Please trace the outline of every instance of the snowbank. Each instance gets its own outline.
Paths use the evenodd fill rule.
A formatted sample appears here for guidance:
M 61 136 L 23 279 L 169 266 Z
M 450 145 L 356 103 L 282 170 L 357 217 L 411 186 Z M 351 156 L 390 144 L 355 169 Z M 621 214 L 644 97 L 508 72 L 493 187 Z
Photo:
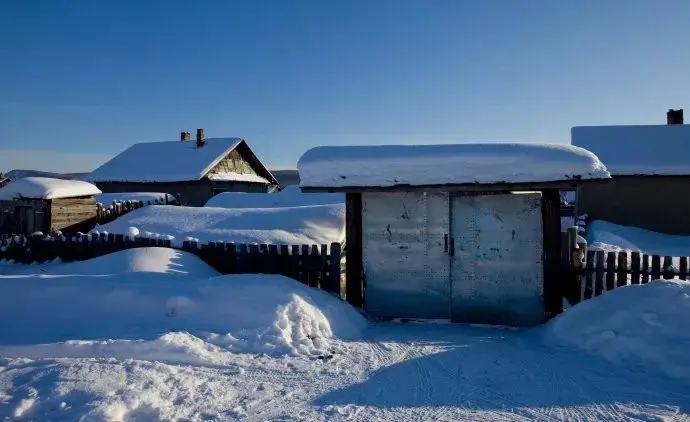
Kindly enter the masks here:
M 144 237 L 154 234 L 173 236 L 175 244 L 180 244 L 189 236 L 203 243 L 218 241 L 245 243 L 287 244 L 291 245 L 306 244 L 325 244 L 344 241 L 345 221 L 345 211 L 344 204 L 286 208 L 242 209 L 207 208 L 172 206 L 149 206 L 132 211 L 105 225 L 99 226 L 96 230 L 119 234 L 128 234 L 130 227 L 136 227 Z
M 584 149 L 562 144 L 535 144 L 494 143 L 484 144 L 399 146 L 316 147 L 306 152 L 299 161 L 298 166 L 302 187 L 359 187 L 374 186 L 463 184 L 472 183 L 507 183 L 559 181 L 576 178 L 589 179 L 610 177 L 606 168 L 595 155 Z
M 572 127 L 571 132 L 571 143 L 576 146 L 584 148 L 593 152 L 605 163 L 611 174 L 618 175 L 690 175 L 690 164 L 687 159 L 690 148 L 690 125 L 642 125 L 620 126 L 592 126 Z
M 671 235 L 655 232 L 632 226 L 625 226 L 599 220 L 595 220 L 588 224 L 587 240 L 589 244 L 589 248 L 608 251 L 636 251 L 647 254 L 666 256 L 690 256 L 690 236 Z
M 63 263 L 58 260 L 44 265 L 37 264 L 33 265 L 17 265 L 20 269 L 14 270 L 12 274 L 37 274 L 90 276 L 103 275 L 110 275 L 145 272 L 179 275 L 189 275 L 195 277 L 212 277 L 220 274 L 194 255 L 186 252 L 168 248 L 151 247 L 123 250 L 84 261 Z
M 165 201 L 172 202 L 176 201 L 176 198 L 172 195 L 166 193 L 156 192 L 133 192 L 131 193 L 103 193 L 96 196 L 96 201 L 102 204 L 107 205 L 111 204 L 114 202 L 124 202 L 129 201 L 136 202 L 153 203 L 157 201 L 165 203 Z
M 166 355 L 183 359 L 201 359 L 207 355 L 223 351 L 278 355 L 327 354 L 332 337 L 349 338 L 357 337 L 365 325 L 364 318 L 345 302 L 326 293 L 281 276 L 257 275 L 236 275 L 194 279 L 165 274 L 131 273 L 94 279 L 89 277 L 47 275 L 42 277 L 0 276 L 0 321 L 21 321 L 21 324 L 0 324 L 0 344 L 15 345 L 59 342 L 77 339 L 81 341 L 33 347 L 0 347 L 0 356 L 37 358 L 46 357 L 94 357 L 107 356 L 156 360 Z M 70 272 L 87 273 L 94 271 L 92 262 L 70 264 Z M 146 341 L 103 341 L 116 338 Z M 184 332 L 176 336 L 169 332 Z
M 205 205 L 205 207 L 236 208 L 263 208 L 292 207 L 316 205 L 344 204 L 345 200 L 344 194 L 334 193 L 305 194 L 296 186 L 290 186 L 277 193 L 247 193 L 233 192 L 221 193 L 211 198 Z
M 0 190 L 0 200 L 11 200 L 18 197 L 41 199 L 54 199 L 96 195 L 102 192 L 94 185 L 83 181 L 59 179 L 40 177 L 27 177 L 15 181 L 8 184 Z
M 546 340 L 566 345 L 574 346 L 603 357 L 611 362 L 643 368 L 646 364 L 651 363 L 670 376 L 684 378 L 690 381 L 690 354 L 686 351 L 690 340 L 690 282 L 677 280 L 660 280 L 642 285 L 631 285 L 619 288 L 595 298 L 583 302 L 571 308 L 548 324 L 546 328 Z

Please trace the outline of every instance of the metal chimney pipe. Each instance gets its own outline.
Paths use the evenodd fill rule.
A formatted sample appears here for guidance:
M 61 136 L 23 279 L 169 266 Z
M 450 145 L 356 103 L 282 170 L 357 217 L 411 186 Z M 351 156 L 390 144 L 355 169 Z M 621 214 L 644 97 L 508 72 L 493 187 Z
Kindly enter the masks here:
M 667 113 L 667 124 L 670 125 L 680 124 L 680 125 L 684 124 L 683 109 L 673 110 L 674 109 L 669 109 Z
M 202 128 L 198 128 L 196 134 L 196 142 L 198 147 L 204 146 L 205 142 L 204 129 Z

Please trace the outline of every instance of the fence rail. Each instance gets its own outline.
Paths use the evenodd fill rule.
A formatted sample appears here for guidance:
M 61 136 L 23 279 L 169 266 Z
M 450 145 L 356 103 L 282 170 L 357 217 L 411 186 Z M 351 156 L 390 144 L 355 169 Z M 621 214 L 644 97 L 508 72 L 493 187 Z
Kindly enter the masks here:
M 97 202 L 96 221 L 99 224 L 106 224 L 113 221 L 119 217 L 139 208 L 151 205 L 179 205 L 179 200 L 169 200 L 167 197 L 158 199 L 145 201 L 115 201 L 108 206 Z
M 576 270 L 581 288 L 580 300 L 584 300 L 601 295 L 604 291 L 609 291 L 619 287 L 631 284 L 644 284 L 656 279 L 677 279 L 690 280 L 689 260 L 688 256 L 678 257 L 642 254 L 638 252 L 611 252 L 588 250 L 586 255 L 585 266 Z
M 0 259 L 12 260 L 22 263 L 41 263 L 59 258 L 64 262 L 82 261 L 126 249 L 155 246 L 179 249 L 196 255 L 221 274 L 248 274 L 252 273 L 277 274 L 292 278 L 312 287 L 316 287 L 343 297 L 344 293 L 341 287 L 341 245 L 337 243 L 329 245 L 291 245 L 243 244 L 216 242 L 201 244 L 195 241 L 184 241 L 181 247 L 177 247 L 168 239 L 129 238 L 119 235 L 101 233 L 97 235 L 52 236 L 0 236 Z

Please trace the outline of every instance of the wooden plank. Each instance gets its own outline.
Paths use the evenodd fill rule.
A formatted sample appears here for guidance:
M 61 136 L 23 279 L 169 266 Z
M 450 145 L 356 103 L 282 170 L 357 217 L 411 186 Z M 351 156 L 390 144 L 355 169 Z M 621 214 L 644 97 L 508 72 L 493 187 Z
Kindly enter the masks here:
M 310 249 L 309 245 L 302 245 L 300 253 L 300 273 L 299 277 L 301 282 L 310 286 L 314 286 L 310 282 L 310 277 L 309 266 L 310 260 L 309 256 L 310 252 Z
M 290 277 L 296 280 L 300 281 L 300 273 L 301 269 L 300 264 L 300 249 L 298 245 L 292 245 L 291 249 L 290 262 L 289 260 L 290 265 L 289 274 L 290 272 Z
M 606 253 L 601 250 L 596 251 L 595 276 L 595 289 L 594 296 L 598 296 L 602 294 L 604 289 L 604 280 L 606 268 Z
M 626 286 L 628 283 L 628 267 L 627 252 L 623 251 L 618 253 L 618 257 L 616 277 L 616 287 Z
M 317 288 L 321 288 L 321 275 L 323 266 L 321 261 L 321 257 L 318 245 L 312 245 L 310 255 L 309 263 L 310 269 L 309 268 L 310 276 L 310 285 Z
M 330 269 L 329 262 L 328 245 L 324 244 L 320 246 L 319 258 L 320 262 L 320 287 L 325 290 L 329 281 L 329 276 L 328 274 Z
M 279 274 L 286 275 L 284 276 L 290 277 L 290 264 L 289 245 L 280 245 L 279 260 L 279 266 L 278 270 Z
M 225 258 L 224 260 L 226 264 L 226 268 L 227 274 L 237 274 L 238 270 L 238 265 L 237 248 L 236 243 L 232 242 L 225 245 Z
M 362 201 L 361 194 L 357 193 L 348 193 L 346 196 L 346 246 L 347 250 L 346 273 L 346 299 L 353 307 L 362 307 L 364 300 L 363 296 L 365 280 L 364 281 L 363 262 L 362 223 Z
M 609 291 L 615 289 L 615 280 L 616 252 L 608 252 L 607 256 L 606 267 L 606 290 Z
M 654 255 L 652 256 L 651 277 L 651 281 L 660 279 L 661 277 L 661 259 L 659 255 Z
M 332 243 L 330 248 L 329 263 L 330 266 L 329 271 L 329 276 L 327 285 L 326 289 L 329 293 L 333 293 L 341 295 L 340 282 L 340 278 L 341 245 L 338 243 Z
M 631 284 L 640 284 L 640 275 L 641 277 L 640 270 L 641 270 L 640 263 L 640 252 L 631 252 Z
M 565 274 L 569 274 L 570 267 L 564 268 L 562 262 L 560 253 L 561 231 L 560 208 L 560 194 L 558 190 L 554 189 L 550 189 L 542 191 L 542 204 L 543 254 L 544 258 L 543 269 L 544 284 L 543 289 L 544 301 L 547 315 L 553 316 L 562 312 L 562 299 L 564 296 L 564 290 L 562 284 L 562 278 Z
M 649 255 L 643 253 L 642 258 L 642 278 L 641 283 L 644 284 L 649 282 L 650 274 L 649 260 Z
M 668 256 L 664 256 L 663 261 L 662 269 L 663 273 L 663 278 L 666 279 L 671 279 L 675 278 L 675 272 L 673 268 L 673 262 L 672 257 Z
M 688 258 L 685 256 L 681 257 L 680 256 L 679 269 L 679 278 L 682 280 L 688 280 Z
M 267 269 L 270 273 L 275 274 L 282 274 L 282 268 L 281 261 L 279 253 L 278 245 L 270 244 L 268 247 L 268 257 L 267 259 L 269 268 Z
M 585 270 L 585 274 L 583 278 L 583 282 L 584 290 L 583 300 L 590 299 L 594 296 L 594 277 L 596 253 L 594 250 L 588 250 L 586 256 Z

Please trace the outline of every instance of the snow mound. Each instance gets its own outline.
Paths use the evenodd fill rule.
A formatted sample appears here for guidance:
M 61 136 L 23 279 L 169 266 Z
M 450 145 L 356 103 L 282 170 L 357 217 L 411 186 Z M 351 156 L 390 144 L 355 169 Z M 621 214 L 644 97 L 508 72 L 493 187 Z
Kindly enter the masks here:
M 0 190 L 0 200 L 11 200 L 17 197 L 41 199 L 54 199 L 96 195 L 102 193 L 95 185 L 83 181 L 48 178 L 44 177 L 27 177 L 10 183 Z
M 292 207 L 318 205 L 344 204 L 345 200 L 344 194 L 338 193 L 302 193 L 300 189 L 296 186 L 289 186 L 277 193 L 259 193 L 227 192 L 218 194 L 211 198 L 205 205 L 205 207 L 236 208 L 261 208 Z
M 601 356 L 614 363 L 643 368 L 650 363 L 668 375 L 690 380 L 690 355 L 687 350 L 690 343 L 690 282 L 677 280 L 658 280 L 648 284 L 624 286 L 574 306 L 548 324 L 546 328 L 546 339 L 550 341 L 583 349 L 593 354 Z
M 672 235 L 660 233 L 636 227 L 620 225 L 600 220 L 595 220 L 588 224 L 588 230 L 587 239 L 590 249 L 619 252 L 620 251 L 635 251 L 646 254 L 677 257 L 690 255 L 690 236 Z
M 110 355 L 140 359 L 203 360 L 216 364 L 224 360 L 221 352 L 262 353 L 273 355 L 314 355 L 329 353 L 333 338 L 356 338 L 365 325 L 365 319 L 347 303 L 327 293 L 281 276 L 265 275 L 232 275 L 193 280 L 188 277 L 160 274 L 133 273 L 97 279 L 75 276 L 54 278 L 36 277 L 0 276 L 0 297 L 4 298 L 0 311 L 0 321 L 20 320 L 23 324 L 0 324 L 0 344 L 11 345 L 50 343 L 79 339 L 91 342 L 72 342 L 34 347 L 26 346 L 0 347 L 0 356 L 30 356 L 97 357 Z M 110 342 L 93 340 L 115 339 L 147 340 L 147 342 Z M 171 331 L 189 333 L 172 336 Z
M 252 208 L 232 209 L 153 205 L 132 211 L 105 225 L 99 226 L 96 230 L 119 234 L 127 234 L 130 227 L 137 227 L 141 233 L 158 234 L 173 236 L 175 244 L 181 245 L 185 238 L 192 237 L 203 243 L 218 241 L 252 244 L 257 243 L 298 245 L 303 244 L 325 244 L 344 241 L 345 225 L 345 208 L 344 204 L 337 204 L 282 208 Z
M 198 277 L 212 277 L 220 274 L 194 255 L 186 252 L 168 248 L 154 247 L 145 248 L 137 248 L 120 251 L 94 258 L 89 260 L 66 263 L 54 262 L 45 266 L 37 265 L 28 266 L 22 273 L 27 274 L 34 274 L 38 271 L 51 275 L 78 275 L 82 276 L 91 275 L 109 275 L 144 272 L 183 275 Z

